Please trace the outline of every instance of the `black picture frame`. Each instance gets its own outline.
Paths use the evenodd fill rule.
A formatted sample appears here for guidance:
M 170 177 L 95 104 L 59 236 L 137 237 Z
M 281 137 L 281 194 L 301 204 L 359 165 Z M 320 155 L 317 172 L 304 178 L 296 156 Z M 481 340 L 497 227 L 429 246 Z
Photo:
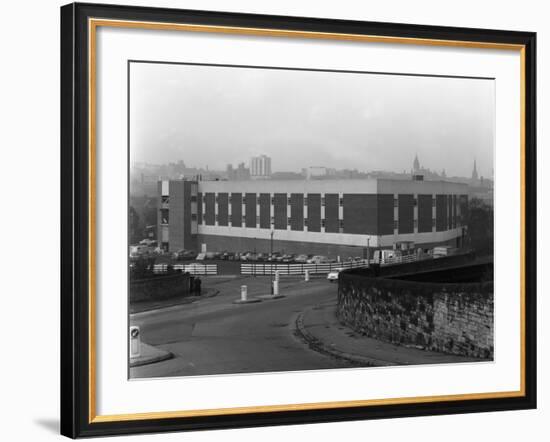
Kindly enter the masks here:
M 61 8 L 61 281 L 61 434 L 72 438 L 124 434 L 229 428 L 433 415 L 536 408 L 536 143 L 536 33 L 340 20 L 140 7 L 72 3 Z M 168 23 L 176 23 L 343 34 L 386 36 L 390 37 L 518 45 L 523 47 L 524 57 L 524 278 L 522 282 L 524 290 L 524 394 L 520 396 L 363 406 L 247 413 L 210 416 L 131 419 L 97 421 L 93 420 L 90 375 L 90 255 L 92 251 L 89 237 L 91 191 L 89 177 L 90 156 L 87 148 L 89 137 L 89 27 L 87 21 L 91 18 Z

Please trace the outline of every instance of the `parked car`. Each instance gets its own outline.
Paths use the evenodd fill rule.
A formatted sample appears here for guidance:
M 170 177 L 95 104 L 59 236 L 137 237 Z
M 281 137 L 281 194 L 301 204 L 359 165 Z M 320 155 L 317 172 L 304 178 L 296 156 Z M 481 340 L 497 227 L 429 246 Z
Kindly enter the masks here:
M 307 261 L 308 263 L 315 264 L 324 264 L 332 262 L 330 261 L 328 257 L 321 255 L 315 255 Z
M 136 258 L 140 256 L 143 256 L 147 255 L 151 253 L 151 249 L 148 245 L 144 245 L 140 244 L 141 245 L 132 245 L 130 246 L 129 255 L 130 258 Z
M 282 256 L 281 261 L 281 262 L 286 263 L 290 263 L 294 261 L 294 255 L 292 254 L 286 254 Z
M 268 257 L 269 256 L 265 253 L 258 253 L 256 257 L 256 260 L 260 262 L 262 262 L 267 261 Z
M 222 254 L 221 259 L 226 260 L 234 260 L 239 258 L 236 258 L 236 253 L 232 252 L 227 252 L 227 251 Z
M 297 263 L 302 263 L 300 264 L 306 263 L 309 257 L 307 256 L 309 255 L 301 254 L 297 256 L 296 256 L 294 260 Z
M 196 258 L 197 261 L 202 261 L 206 259 L 206 253 L 199 253 Z
M 271 262 L 276 261 L 277 261 L 278 258 L 282 258 L 281 254 L 278 252 L 274 252 L 270 254 L 269 255 L 267 260 Z
M 338 268 L 331 271 L 327 274 L 327 281 L 328 279 L 331 283 L 336 280 L 337 282 L 339 275 L 339 273 L 344 269 L 340 268 Z
M 196 251 L 183 249 L 173 253 L 173 258 L 176 260 L 193 260 L 197 258 L 197 253 L 195 252 Z

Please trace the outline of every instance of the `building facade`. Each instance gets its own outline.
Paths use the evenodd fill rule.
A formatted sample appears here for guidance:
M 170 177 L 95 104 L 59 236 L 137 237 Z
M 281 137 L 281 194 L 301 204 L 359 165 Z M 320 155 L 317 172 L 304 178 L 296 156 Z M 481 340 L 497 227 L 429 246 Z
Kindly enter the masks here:
M 159 206 L 158 229 L 161 245 L 167 250 L 193 249 L 199 251 L 239 251 L 299 253 L 346 257 L 351 256 L 363 256 L 366 248 L 390 248 L 399 241 L 413 241 L 416 247 L 428 248 L 434 245 L 446 244 L 460 246 L 463 235 L 464 217 L 468 205 L 467 185 L 441 181 L 366 179 L 322 180 L 218 181 L 163 181 L 158 184 Z
M 254 180 L 269 179 L 271 176 L 271 158 L 265 155 L 250 158 L 250 178 Z

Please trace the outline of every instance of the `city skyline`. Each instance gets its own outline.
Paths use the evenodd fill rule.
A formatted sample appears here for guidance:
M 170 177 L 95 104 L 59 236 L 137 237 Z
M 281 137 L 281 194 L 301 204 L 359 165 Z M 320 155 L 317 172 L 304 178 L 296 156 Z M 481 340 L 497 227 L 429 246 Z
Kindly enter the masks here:
M 492 80 L 260 69 L 179 65 L 161 65 L 140 63 L 131 65 L 131 90 L 139 90 L 140 94 L 132 94 L 130 117 L 131 162 L 168 163 L 181 160 L 194 167 L 222 170 L 229 164 L 248 163 L 249 158 L 264 155 L 272 157 L 272 172 L 287 171 L 299 172 L 304 167 L 319 166 L 366 171 L 383 170 L 397 172 L 410 169 L 415 154 L 422 158 L 424 167 L 439 172 L 445 168 L 447 176 L 470 176 L 474 159 L 480 176 L 490 177 L 493 167 L 494 134 L 494 84 Z
M 306 177 L 310 176 L 318 176 L 320 173 L 311 173 L 311 169 L 324 169 L 327 175 L 333 172 L 353 171 L 359 174 L 388 173 L 393 174 L 405 174 L 410 175 L 416 173 L 422 175 L 423 172 L 430 172 L 436 175 L 440 175 L 444 178 L 451 178 L 454 176 L 447 173 L 447 169 L 435 170 L 420 162 L 416 154 L 411 166 L 407 169 L 399 170 L 360 170 L 356 168 L 349 168 L 341 169 L 333 168 L 322 165 L 312 165 L 305 167 L 301 167 L 295 170 L 272 170 L 271 165 L 271 158 L 263 153 L 260 157 L 266 157 L 269 161 L 270 172 L 267 175 L 282 173 L 295 173 L 302 174 Z M 149 168 L 164 168 L 173 166 L 177 166 L 192 170 L 225 173 L 231 173 L 243 168 L 249 171 L 252 161 L 259 157 L 252 157 L 250 159 L 226 164 L 224 168 L 214 168 L 207 165 L 197 165 L 189 164 L 182 160 L 162 164 L 156 163 L 136 162 L 131 165 L 131 169 Z M 475 180 L 482 179 L 493 180 L 493 171 L 486 175 L 479 172 L 476 159 L 473 159 L 471 172 L 463 175 L 453 175 L 457 178 L 470 178 Z

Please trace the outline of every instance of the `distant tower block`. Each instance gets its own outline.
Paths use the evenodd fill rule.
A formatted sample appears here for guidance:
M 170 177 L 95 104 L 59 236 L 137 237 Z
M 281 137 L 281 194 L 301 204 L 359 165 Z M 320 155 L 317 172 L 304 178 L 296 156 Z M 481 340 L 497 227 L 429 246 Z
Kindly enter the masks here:
M 250 175 L 251 179 L 259 180 L 264 179 L 269 179 L 271 176 L 271 158 L 265 155 L 250 158 Z

